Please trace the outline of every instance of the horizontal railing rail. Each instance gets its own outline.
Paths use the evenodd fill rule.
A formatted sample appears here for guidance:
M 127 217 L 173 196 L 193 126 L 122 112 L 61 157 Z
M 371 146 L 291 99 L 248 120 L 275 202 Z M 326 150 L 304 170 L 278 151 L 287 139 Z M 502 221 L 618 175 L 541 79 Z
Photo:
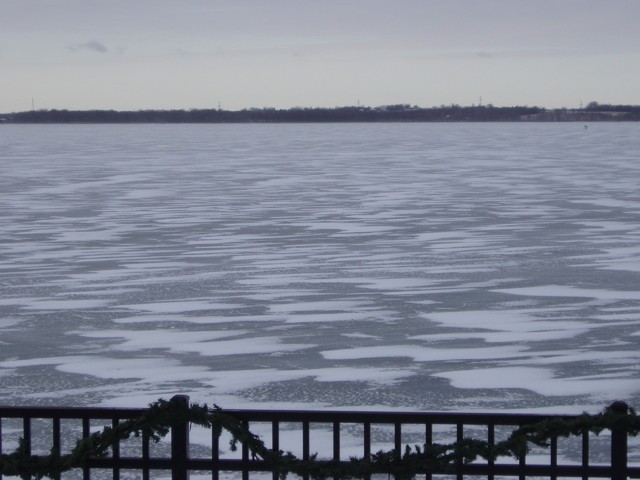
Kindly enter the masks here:
M 368 458 L 380 443 L 389 442 L 390 449 L 400 457 L 407 445 L 434 443 L 440 427 L 449 427 L 446 434 L 460 442 L 471 429 L 475 435 L 480 427 L 489 445 L 496 445 L 499 434 L 550 419 L 570 419 L 578 416 L 528 414 L 416 412 L 266 410 L 224 410 L 225 414 L 238 420 L 247 428 L 257 425 L 270 430 L 265 440 L 275 452 L 283 448 L 283 431 L 296 427 L 296 432 L 301 438 L 297 447 L 302 453 L 302 460 L 313 459 L 315 451 L 311 448 L 313 435 L 318 432 L 311 427 L 323 426 L 331 433 L 322 440 L 329 445 L 328 460 L 345 463 L 349 459 L 343 444 L 343 427 L 350 426 L 358 430 L 357 436 L 362 457 Z M 150 446 L 153 442 L 145 435 L 141 435 L 140 444 L 133 453 L 116 441 L 108 457 L 90 458 L 82 469 L 84 479 L 90 480 L 94 471 L 108 469 L 112 478 L 118 480 L 123 470 L 138 470 L 142 480 L 152 479 L 152 472 L 165 471 L 174 480 L 186 480 L 191 472 L 206 471 L 215 480 L 224 472 L 241 472 L 242 478 L 247 479 L 257 472 L 265 472 L 277 480 L 278 474 L 266 460 L 253 458 L 247 445 L 242 443 L 236 457 L 221 454 L 219 434 L 212 429 L 206 457 L 190 442 L 190 425 L 187 421 L 174 425 L 162 455 L 152 454 Z M 628 451 L 627 432 L 613 429 L 607 438 L 610 444 L 610 456 L 606 464 L 592 462 L 590 458 L 592 435 L 584 431 L 578 441 L 578 461 L 568 462 L 560 455 L 557 438 L 552 438 L 546 453 L 549 461 L 533 463 L 526 456 L 517 461 L 502 458 L 472 463 L 456 463 L 453 471 L 436 469 L 423 472 L 429 479 L 432 475 L 445 474 L 461 479 L 465 476 L 532 478 L 611 478 L 615 480 L 640 477 L 640 466 L 627 465 Z M 35 445 L 47 444 L 57 454 L 64 453 L 63 443 L 68 444 L 74 440 L 64 437 L 62 426 L 65 421 L 77 422 L 75 429 L 81 437 L 87 437 L 97 428 L 108 426 L 115 428 L 121 422 L 140 417 L 147 410 L 139 408 L 120 408 L 0 407 L 0 453 L 5 453 L 21 436 L 25 450 L 30 454 Z M 388 428 L 382 439 L 375 437 L 374 428 Z M 34 429 L 35 420 L 44 420 L 47 425 L 45 429 L 40 425 Z M 353 432 L 351 432 L 349 453 L 353 451 Z M 412 441 L 403 441 L 403 434 L 408 434 Z M 189 399 L 181 397 L 187 406 Z

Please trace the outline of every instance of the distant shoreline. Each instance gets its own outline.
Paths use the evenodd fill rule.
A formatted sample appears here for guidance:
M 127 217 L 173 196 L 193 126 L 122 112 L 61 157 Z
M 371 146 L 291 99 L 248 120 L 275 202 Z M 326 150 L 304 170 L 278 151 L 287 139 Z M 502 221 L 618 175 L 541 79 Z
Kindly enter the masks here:
M 557 122 L 640 121 L 640 105 L 601 105 L 593 102 L 583 109 L 547 109 L 540 107 L 516 106 L 512 107 L 478 106 L 464 106 L 454 105 L 425 108 L 406 104 L 371 107 L 352 106 L 329 108 L 293 108 L 287 109 L 255 108 L 232 111 L 217 109 L 117 111 L 113 110 L 37 110 L 0 114 L 0 124 L 75 124 L 180 123 L 366 123 L 389 122 Z

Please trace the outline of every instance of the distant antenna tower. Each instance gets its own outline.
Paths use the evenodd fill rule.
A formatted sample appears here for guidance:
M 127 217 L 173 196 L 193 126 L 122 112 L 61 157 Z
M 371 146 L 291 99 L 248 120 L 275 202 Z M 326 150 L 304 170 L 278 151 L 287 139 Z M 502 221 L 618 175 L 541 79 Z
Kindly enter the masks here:
M 481 108 L 482 104 L 482 96 L 480 96 L 479 99 L 479 105 Z
M 220 112 L 221 108 L 221 103 L 219 100 L 218 105 L 218 109 Z

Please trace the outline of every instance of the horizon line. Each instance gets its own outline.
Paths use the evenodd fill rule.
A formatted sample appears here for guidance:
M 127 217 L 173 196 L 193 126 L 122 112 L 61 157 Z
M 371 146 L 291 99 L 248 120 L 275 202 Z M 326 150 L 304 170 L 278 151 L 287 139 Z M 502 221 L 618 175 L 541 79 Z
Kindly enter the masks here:
M 580 111 L 594 107 L 625 107 L 640 108 L 640 104 L 610 103 L 589 102 L 586 106 L 572 107 L 545 107 L 537 105 L 518 104 L 505 106 L 496 106 L 491 103 L 485 104 L 469 104 L 465 105 L 453 103 L 428 106 L 428 107 L 407 103 L 384 104 L 376 105 L 337 105 L 332 107 L 314 106 L 295 106 L 291 107 L 255 106 L 236 109 L 226 109 L 219 107 L 198 107 L 164 108 L 159 107 L 151 108 L 126 109 L 106 108 L 90 108 L 80 109 L 59 107 L 53 108 L 44 108 L 7 112 L 0 113 L 0 115 L 22 114 L 27 113 L 60 111 L 73 112 L 97 112 L 101 111 L 116 112 L 136 112 L 197 111 L 239 112 L 255 110 L 270 110 L 283 111 L 306 110 L 334 110 L 351 108 L 361 110 L 380 109 L 391 107 L 402 108 L 408 110 L 424 110 L 450 108 L 493 108 L 497 109 L 526 108 L 557 111 L 555 110 Z

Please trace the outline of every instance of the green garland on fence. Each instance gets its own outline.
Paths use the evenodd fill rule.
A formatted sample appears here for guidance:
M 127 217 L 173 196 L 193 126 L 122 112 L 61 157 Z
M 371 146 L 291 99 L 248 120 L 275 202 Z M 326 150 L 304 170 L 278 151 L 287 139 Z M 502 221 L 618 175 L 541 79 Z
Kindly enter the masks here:
M 263 460 L 284 479 L 290 473 L 318 478 L 363 479 L 374 473 L 386 473 L 397 479 L 410 479 L 423 472 L 452 469 L 460 463 L 470 463 L 480 457 L 493 461 L 502 456 L 521 458 L 528 453 L 530 443 L 542 447 L 548 447 L 551 438 L 575 436 L 588 432 L 597 434 L 606 429 L 623 429 L 633 436 L 640 434 L 640 418 L 632 408 L 627 411 L 626 403 L 616 402 L 596 415 L 584 414 L 571 418 L 553 418 L 518 428 L 505 440 L 492 445 L 485 441 L 466 438 L 453 443 L 405 447 L 405 452 L 399 455 L 395 450 L 377 452 L 367 457 L 351 459 L 347 461 L 322 461 L 313 456 L 308 460 L 300 460 L 289 452 L 274 451 L 266 447 L 262 440 L 246 428 L 241 421 L 225 413 L 220 407 L 194 404 L 188 407 L 183 399 L 175 398 L 168 401 L 161 399 L 154 403 L 137 418 L 119 423 L 115 428 L 107 427 L 80 440 L 70 454 L 60 455 L 54 451 L 49 455 L 30 455 L 23 438 L 14 452 L 0 455 L 0 475 L 18 476 L 25 480 L 53 477 L 71 469 L 84 467 L 88 459 L 106 456 L 113 445 L 131 437 L 147 436 L 156 442 L 168 434 L 172 426 L 189 423 L 212 429 L 219 437 L 224 429 L 231 434 L 230 446 L 234 451 L 239 443 L 247 446 L 253 459 Z

